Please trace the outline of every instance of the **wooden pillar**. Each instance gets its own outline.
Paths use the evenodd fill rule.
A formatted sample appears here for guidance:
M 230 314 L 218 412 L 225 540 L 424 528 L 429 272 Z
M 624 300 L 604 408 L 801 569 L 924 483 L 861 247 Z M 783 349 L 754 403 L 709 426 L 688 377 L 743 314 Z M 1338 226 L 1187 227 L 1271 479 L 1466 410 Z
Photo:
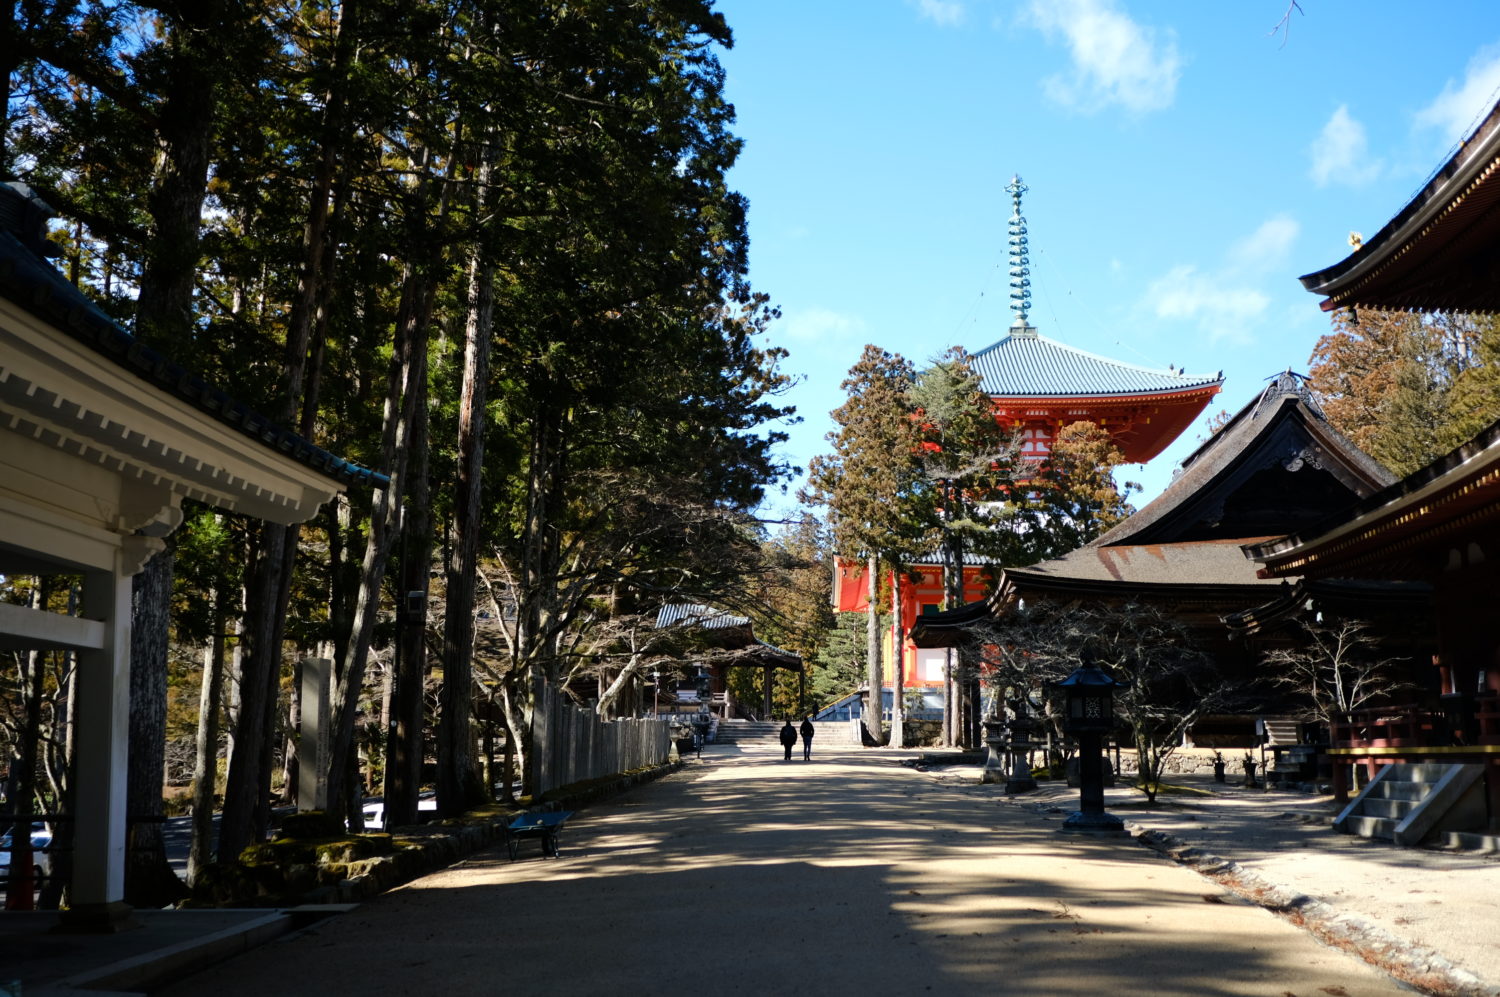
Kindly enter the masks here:
M 774 680 L 774 666 L 765 666 L 764 672 L 763 713 L 762 719 L 773 719 L 773 700 L 772 696 Z
M 118 568 L 113 571 L 90 571 L 84 574 L 81 616 L 104 623 L 102 647 L 78 652 L 75 737 L 75 787 L 73 795 L 73 878 L 70 908 L 62 914 L 61 929 L 84 932 L 112 932 L 139 925 L 129 917 L 131 908 L 123 901 L 126 839 L 126 788 L 128 745 L 131 576 Z

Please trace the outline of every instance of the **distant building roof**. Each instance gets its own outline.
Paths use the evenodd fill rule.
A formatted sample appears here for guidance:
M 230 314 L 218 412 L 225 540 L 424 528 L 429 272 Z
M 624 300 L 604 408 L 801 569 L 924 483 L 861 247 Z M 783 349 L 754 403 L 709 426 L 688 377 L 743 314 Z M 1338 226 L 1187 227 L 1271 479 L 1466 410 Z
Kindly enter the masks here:
M 678 626 L 699 628 L 711 631 L 742 631 L 738 634 L 728 633 L 714 637 L 714 644 L 729 653 L 717 659 L 729 666 L 750 665 L 797 670 L 802 668 L 801 656 L 753 637 L 751 618 L 706 605 L 678 603 L 664 605 L 659 611 L 656 624 L 658 628 Z
M 701 604 L 665 604 L 659 611 L 656 625 L 658 629 L 676 625 L 696 626 L 706 629 L 724 629 L 749 626 L 751 621 L 748 617 L 735 615 L 721 609 Z
M 1155 370 L 1095 355 L 1042 336 L 1031 326 L 1013 327 L 1006 337 L 972 354 L 971 364 L 982 379 L 982 390 L 995 397 L 1075 397 L 1145 395 L 1216 388 L 1223 383 L 1222 373 L 1192 375 L 1171 370 Z

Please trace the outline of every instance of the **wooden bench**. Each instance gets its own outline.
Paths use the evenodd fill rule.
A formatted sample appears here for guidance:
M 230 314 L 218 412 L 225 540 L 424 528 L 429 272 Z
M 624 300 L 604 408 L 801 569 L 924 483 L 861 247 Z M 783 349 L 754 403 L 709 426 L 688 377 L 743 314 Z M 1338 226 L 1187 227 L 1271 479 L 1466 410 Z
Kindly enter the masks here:
M 528 837 L 540 838 L 543 856 L 557 857 L 559 853 L 558 838 L 565 822 L 573 815 L 573 811 L 555 811 L 542 813 L 524 814 L 516 817 L 506 826 L 506 842 L 510 859 L 514 861 L 517 857 L 521 840 Z

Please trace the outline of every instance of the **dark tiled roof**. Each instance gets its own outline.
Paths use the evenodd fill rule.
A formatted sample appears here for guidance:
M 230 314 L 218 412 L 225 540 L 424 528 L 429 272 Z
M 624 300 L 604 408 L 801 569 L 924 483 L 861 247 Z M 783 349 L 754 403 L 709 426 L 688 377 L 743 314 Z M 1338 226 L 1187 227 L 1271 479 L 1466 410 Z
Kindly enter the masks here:
M 953 609 L 924 614 L 918 617 L 908 633 L 908 637 L 916 647 L 944 647 L 952 645 L 956 637 L 961 638 L 965 629 L 990 618 L 991 608 L 988 600 L 979 600 Z
M 1222 373 L 1196 375 L 1150 369 L 1103 357 L 1073 348 L 1038 334 L 1030 327 L 1012 330 L 1005 338 L 972 354 L 972 366 L 981 375 L 983 391 L 992 396 L 1011 397 L 1058 396 L 1063 397 L 1132 395 L 1179 391 L 1216 386 L 1222 383 Z
M 1238 412 L 1223 428 L 1187 457 L 1170 484 L 1159 496 L 1093 542 L 1094 547 L 1129 543 L 1143 535 L 1160 542 L 1173 538 L 1155 535 L 1190 503 L 1200 502 L 1284 419 L 1299 419 L 1310 434 L 1324 442 L 1323 450 L 1328 458 L 1339 461 L 1351 478 L 1364 482 L 1365 495 L 1393 482 L 1395 476 L 1334 429 L 1326 420 L 1299 376 L 1288 372 L 1275 377 L 1263 392 Z
M 383 487 L 390 483 L 387 476 L 340 458 L 294 433 L 279 426 L 132 336 L 44 260 L 47 248 L 41 228 L 52 212 L 23 186 L 0 183 L 0 295 L 157 388 L 193 406 L 218 421 L 332 479 L 348 485 Z
M 1386 563 L 1417 578 L 1431 572 L 1423 555 L 1435 545 L 1454 543 L 1452 538 L 1477 529 L 1476 516 L 1489 523 L 1500 498 L 1500 421 L 1496 422 L 1456 449 L 1363 500 L 1344 512 L 1306 530 L 1245 548 L 1248 555 L 1266 563 L 1266 571 L 1284 575 L 1298 574 L 1312 566 L 1323 576 L 1329 569 L 1324 561 L 1353 576 L 1353 563 L 1375 573 L 1356 577 L 1387 577 L 1377 569 Z

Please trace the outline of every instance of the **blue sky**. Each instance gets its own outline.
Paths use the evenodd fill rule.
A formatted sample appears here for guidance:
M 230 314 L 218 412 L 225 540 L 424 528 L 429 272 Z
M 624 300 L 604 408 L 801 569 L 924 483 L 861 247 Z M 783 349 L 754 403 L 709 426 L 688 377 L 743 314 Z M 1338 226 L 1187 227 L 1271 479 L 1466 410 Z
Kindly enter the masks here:
M 974 352 L 1002 337 L 1009 324 L 1005 185 L 1016 172 L 1026 181 L 1033 296 L 1030 320 L 1043 334 L 1078 348 L 1151 367 L 1226 374 L 1225 390 L 1205 412 L 1236 411 L 1281 369 L 1306 370 L 1311 349 L 1329 322 L 1296 277 L 1343 259 L 1350 231 L 1373 235 L 1413 194 L 1500 95 L 1500 3 L 1490 0 L 1419 5 L 1406 0 L 1303 0 L 1284 31 L 1272 35 L 1288 0 L 1176 3 L 1106 0 L 720 0 L 736 45 L 722 56 L 745 150 L 730 179 L 750 200 L 751 280 L 784 309 L 772 340 L 790 350 L 786 370 L 803 378 L 789 398 L 803 417 L 782 453 L 796 466 L 825 451 L 840 382 L 867 342 L 923 362 L 956 343 Z M 1158 493 L 1205 430 L 1201 420 L 1160 457 L 1121 475 L 1146 485 L 1140 502 Z M 789 515 L 797 505 L 791 496 L 768 501 L 763 512 Z

